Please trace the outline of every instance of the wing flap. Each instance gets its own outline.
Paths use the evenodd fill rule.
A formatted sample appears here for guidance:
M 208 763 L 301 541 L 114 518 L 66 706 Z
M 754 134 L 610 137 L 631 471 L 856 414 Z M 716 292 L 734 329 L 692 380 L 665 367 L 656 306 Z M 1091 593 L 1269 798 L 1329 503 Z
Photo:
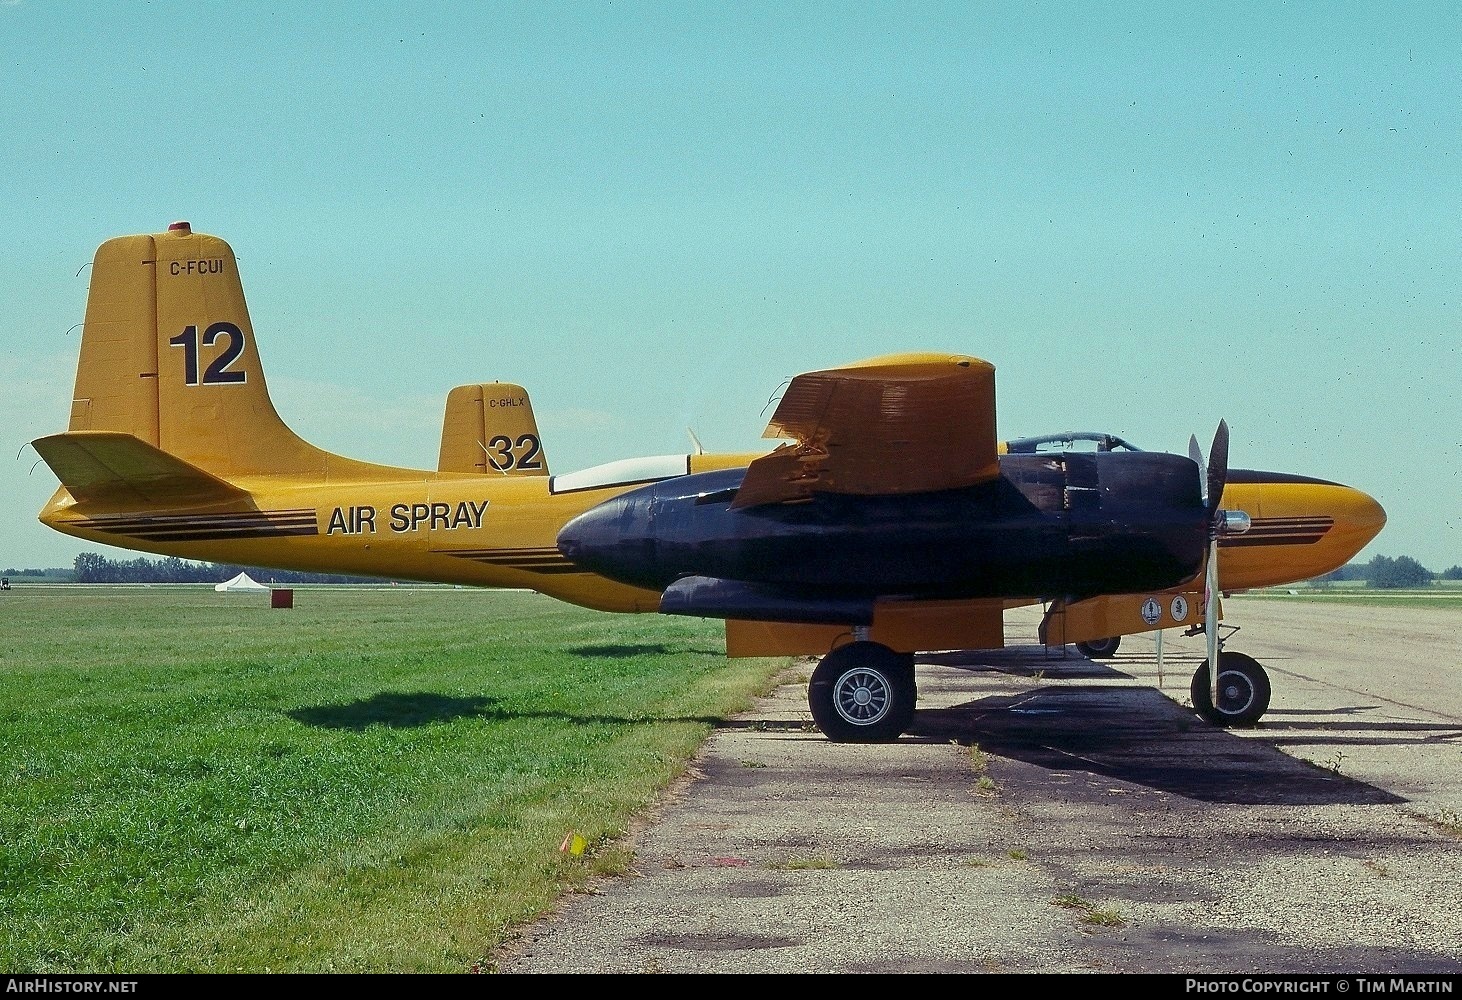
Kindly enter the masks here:
M 125 507 L 141 504 L 188 504 L 233 500 L 249 496 L 246 492 L 125 432 L 86 431 L 61 433 L 37 439 L 31 443 L 75 500 Z
M 751 464 L 733 507 L 806 500 L 814 491 L 871 495 L 925 492 L 971 485 L 999 476 L 998 449 L 995 432 L 994 366 L 977 358 L 934 354 L 901 354 L 876 358 L 845 367 L 801 374 L 792 380 L 763 436 L 793 440 Z
M 989 599 L 920 601 L 881 599 L 873 604 L 873 621 L 867 637 L 902 652 L 1004 648 L 1004 620 L 1005 602 Z M 727 655 L 731 657 L 821 655 L 855 638 L 851 625 L 748 617 L 725 619 Z

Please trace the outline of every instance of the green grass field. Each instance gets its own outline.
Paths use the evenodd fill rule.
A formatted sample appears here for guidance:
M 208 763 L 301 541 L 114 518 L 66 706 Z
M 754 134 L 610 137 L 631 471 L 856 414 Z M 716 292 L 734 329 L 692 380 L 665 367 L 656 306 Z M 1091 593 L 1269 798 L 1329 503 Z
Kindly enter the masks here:
M 538 917 L 598 871 L 621 871 L 630 860 L 614 841 L 683 769 L 717 721 L 749 707 L 788 661 L 725 659 L 719 621 L 592 613 L 528 593 L 450 589 L 296 588 L 294 609 L 270 609 L 267 595 L 216 594 L 209 588 L 17 588 L 0 595 L 5 640 L 0 671 L 0 972 L 462 972 L 481 967 L 518 924 Z M 580 857 L 558 850 L 571 832 L 589 843 Z

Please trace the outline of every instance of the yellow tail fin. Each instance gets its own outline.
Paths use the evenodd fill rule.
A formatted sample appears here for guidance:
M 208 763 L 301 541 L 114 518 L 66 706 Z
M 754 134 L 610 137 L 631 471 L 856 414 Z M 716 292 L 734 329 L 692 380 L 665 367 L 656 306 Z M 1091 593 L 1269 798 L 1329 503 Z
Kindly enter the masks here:
M 334 479 L 367 476 L 383 468 L 332 455 L 305 442 L 284 423 L 270 401 L 233 253 L 226 241 L 192 231 L 187 223 L 175 223 L 163 234 L 118 237 L 104 242 L 95 254 L 69 428 L 71 432 L 121 432 L 220 478 L 268 474 Z

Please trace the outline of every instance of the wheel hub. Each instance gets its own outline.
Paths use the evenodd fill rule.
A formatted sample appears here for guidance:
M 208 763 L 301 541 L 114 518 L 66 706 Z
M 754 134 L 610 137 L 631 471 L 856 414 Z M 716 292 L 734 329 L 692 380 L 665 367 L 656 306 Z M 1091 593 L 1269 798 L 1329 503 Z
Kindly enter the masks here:
M 892 693 L 886 679 L 878 672 L 866 669 L 854 669 L 843 675 L 838 681 L 833 692 L 833 701 L 839 715 L 849 722 L 858 725 L 870 725 L 879 721 L 889 710 L 892 700 Z
M 1220 709 L 1229 714 L 1238 714 L 1247 709 L 1253 699 L 1253 688 L 1241 677 L 1228 676 L 1220 678 Z

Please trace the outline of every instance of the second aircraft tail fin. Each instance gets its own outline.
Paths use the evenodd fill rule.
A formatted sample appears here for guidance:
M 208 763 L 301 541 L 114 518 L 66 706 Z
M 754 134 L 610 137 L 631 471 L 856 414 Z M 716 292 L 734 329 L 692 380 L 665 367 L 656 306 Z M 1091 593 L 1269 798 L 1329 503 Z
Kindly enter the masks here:
M 482 383 L 459 386 L 449 392 L 445 409 L 438 472 L 489 474 L 495 472 L 510 476 L 548 476 L 549 472 L 528 393 L 520 386 L 507 383 Z

